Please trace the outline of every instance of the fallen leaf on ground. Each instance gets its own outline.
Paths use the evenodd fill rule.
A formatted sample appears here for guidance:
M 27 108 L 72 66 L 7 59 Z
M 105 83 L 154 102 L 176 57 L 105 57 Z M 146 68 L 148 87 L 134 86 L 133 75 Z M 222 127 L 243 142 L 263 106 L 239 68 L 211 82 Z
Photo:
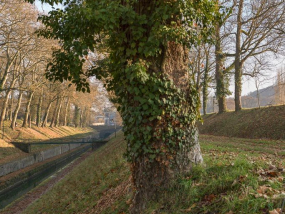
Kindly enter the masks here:
M 204 198 L 206 201 L 211 202 L 217 197 L 213 194 L 209 194 L 211 195 L 206 195 Z
M 276 208 L 278 209 L 275 209 L 271 211 L 269 211 L 269 214 L 281 214 L 282 211 L 281 208 Z
M 195 209 L 196 205 L 195 203 L 192 205 L 187 209 L 183 209 L 180 211 L 185 212 L 190 212 L 194 207 Z

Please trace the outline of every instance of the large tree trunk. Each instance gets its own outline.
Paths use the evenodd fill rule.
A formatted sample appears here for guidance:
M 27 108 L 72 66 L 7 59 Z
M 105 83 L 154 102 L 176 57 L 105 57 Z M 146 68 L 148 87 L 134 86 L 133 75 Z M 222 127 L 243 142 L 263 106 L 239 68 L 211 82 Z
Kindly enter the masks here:
M 241 53 L 241 34 L 242 20 L 241 20 L 243 9 L 243 0 L 240 0 L 239 3 L 237 18 L 237 25 L 236 40 L 236 44 L 235 63 L 235 110 L 236 112 L 241 110 L 242 108 L 241 100 L 242 80 L 242 72 Z
M 160 57 L 160 60 L 156 58 L 152 62 L 162 62 L 158 71 L 156 65 L 158 64 L 154 63 L 149 67 L 149 72 L 152 73 L 157 70 L 161 89 L 157 89 L 153 87 L 149 87 L 149 94 L 155 94 L 155 98 L 151 96 L 146 98 L 155 102 L 157 101 L 157 96 L 166 101 L 156 105 L 157 109 L 152 109 L 149 114 L 144 116 L 144 120 L 140 119 L 136 120 L 136 113 L 141 108 L 135 101 L 136 94 L 132 96 L 128 95 L 129 101 L 129 110 L 134 109 L 134 112 L 123 112 L 124 123 L 128 124 L 124 129 L 128 140 L 132 136 L 137 136 L 137 140 L 141 142 L 141 151 L 148 149 L 153 152 L 158 149 L 162 149 L 162 153 L 156 153 L 146 152 L 133 157 L 132 156 L 131 167 L 134 184 L 136 190 L 134 198 L 134 203 L 131 209 L 131 213 L 142 213 L 146 205 L 147 201 L 155 200 L 160 189 L 169 186 L 171 180 L 176 176 L 189 172 L 194 164 L 200 163 L 203 161 L 198 140 L 198 132 L 196 128 L 193 124 L 195 124 L 194 120 L 186 125 L 184 120 L 190 113 L 195 119 L 197 114 L 195 105 L 198 103 L 198 95 L 195 89 L 191 84 L 187 66 L 188 62 L 187 51 L 182 45 L 172 42 L 168 42 L 168 44 L 164 49 L 163 53 Z M 138 128 L 129 125 L 126 118 L 134 117 Z M 162 109 L 159 119 L 152 119 L 152 111 L 158 111 Z M 128 152 L 133 151 L 135 146 L 130 139 L 128 146 Z M 152 85 L 154 80 L 150 80 L 150 82 L 140 83 L 142 88 L 149 84 Z M 151 130 L 147 136 L 144 136 L 146 130 Z
M 29 98 L 27 103 L 26 108 L 25 114 L 23 122 L 22 127 L 27 127 L 28 123 L 28 121 L 30 114 L 30 108 L 32 100 L 34 93 L 34 91 L 30 92 Z
M 215 73 L 216 81 L 216 94 L 218 102 L 219 109 L 219 113 L 227 112 L 226 111 L 227 109 L 226 104 L 225 85 L 224 75 L 223 70 L 223 58 L 221 46 L 220 33 L 220 26 L 218 23 L 216 27 L 216 33 L 215 31 L 216 37 L 215 49 L 216 65 L 216 75 Z
M 11 124 L 11 128 L 14 130 L 16 126 L 16 122 L 19 110 L 20 110 L 21 103 L 22 99 L 23 93 L 21 90 L 20 92 L 16 108 L 14 112 L 13 118 Z

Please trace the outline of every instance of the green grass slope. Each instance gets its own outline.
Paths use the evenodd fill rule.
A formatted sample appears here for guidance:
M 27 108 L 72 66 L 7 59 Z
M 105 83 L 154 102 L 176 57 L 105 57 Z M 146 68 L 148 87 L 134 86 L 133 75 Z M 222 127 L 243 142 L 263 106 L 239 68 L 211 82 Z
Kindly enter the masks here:
M 190 213 L 194 214 L 203 213 L 216 213 L 227 214 L 240 213 L 244 214 L 281 213 L 282 202 L 285 197 L 285 185 L 284 178 L 285 154 L 278 152 L 274 146 L 276 141 L 262 141 L 223 137 L 205 136 L 200 136 L 201 147 L 205 161 L 205 166 L 195 166 L 190 174 L 177 179 L 170 188 L 161 193 L 158 201 L 150 201 L 145 213 L 149 214 L 160 213 L 170 214 L 181 213 Z M 133 191 L 131 184 L 129 167 L 123 156 L 126 145 L 121 132 L 117 138 L 113 138 L 107 145 L 95 152 L 77 167 L 50 191 L 28 207 L 24 213 L 28 214 L 37 213 L 94 213 L 119 214 L 128 213 L 128 209 L 131 203 L 131 198 Z M 285 143 L 280 141 L 279 150 L 285 150 Z
M 221 114 L 210 114 L 203 117 L 203 124 L 200 123 L 199 126 L 200 133 L 205 134 L 234 137 L 251 138 L 283 139 L 285 139 L 285 105 L 281 106 L 275 106 L 258 109 L 245 109 L 239 112 L 228 112 Z

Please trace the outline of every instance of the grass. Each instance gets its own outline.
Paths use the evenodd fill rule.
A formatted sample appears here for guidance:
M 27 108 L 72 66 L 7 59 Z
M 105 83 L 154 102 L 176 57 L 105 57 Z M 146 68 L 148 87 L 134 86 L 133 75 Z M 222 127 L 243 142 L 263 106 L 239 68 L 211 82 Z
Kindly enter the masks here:
M 284 129 L 285 125 L 285 105 L 279 106 L 265 107 L 258 109 L 244 109 L 238 112 L 226 112 L 222 114 L 210 114 L 203 117 L 204 123 L 199 125 L 199 129 L 202 134 L 208 134 L 220 136 L 250 138 L 261 139 L 259 138 L 278 139 L 285 139 L 285 133 Z
M 77 213 L 81 212 L 102 213 L 109 213 L 107 205 L 111 204 L 117 208 L 119 214 L 120 212 L 120 208 L 125 209 L 125 201 L 129 199 L 131 195 L 125 193 L 130 187 L 130 180 L 129 182 L 130 173 L 128 169 L 128 165 L 122 157 L 125 150 L 125 145 L 122 134 L 121 135 L 109 141 L 107 146 L 102 147 L 91 156 L 86 159 L 80 166 L 76 168 L 64 179 L 55 186 L 52 191 L 49 192 L 27 209 L 24 213 Z M 117 191 L 109 191 L 115 189 Z
M 195 166 L 190 174 L 176 179 L 171 188 L 161 194 L 158 201 L 149 202 L 146 213 L 190 213 L 194 214 L 203 213 L 220 213 L 224 214 L 239 213 L 245 214 L 266 213 L 275 209 L 281 208 L 283 199 L 285 195 L 284 169 L 285 165 L 284 153 L 275 150 L 276 141 L 254 140 L 200 135 L 201 146 L 205 162 L 205 166 Z M 117 214 L 128 213 L 132 191 L 129 167 L 123 157 L 126 145 L 121 132 L 117 138 L 113 138 L 108 144 L 98 150 L 78 166 L 49 192 L 31 205 L 24 213 L 119 213 Z M 277 141 L 279 147 L 284 151 L 284 141 Z

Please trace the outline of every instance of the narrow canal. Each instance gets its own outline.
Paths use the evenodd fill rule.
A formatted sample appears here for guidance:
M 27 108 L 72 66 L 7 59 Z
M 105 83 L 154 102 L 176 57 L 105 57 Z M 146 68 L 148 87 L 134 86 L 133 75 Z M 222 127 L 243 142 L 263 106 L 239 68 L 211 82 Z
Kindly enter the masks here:
M 47 179 L 51 176 L 58 172 L 89 149 L 91 148 L 91 145 L 87 145 L 59 159 L 54 161 L 46 167 L 40 170 L 35 173 L 31 173 L 24 179 L 5 189 L 0 191 L 0 210 L 4 208 L 14 201 L 22 196 L 37 186 L 42 182 Z

